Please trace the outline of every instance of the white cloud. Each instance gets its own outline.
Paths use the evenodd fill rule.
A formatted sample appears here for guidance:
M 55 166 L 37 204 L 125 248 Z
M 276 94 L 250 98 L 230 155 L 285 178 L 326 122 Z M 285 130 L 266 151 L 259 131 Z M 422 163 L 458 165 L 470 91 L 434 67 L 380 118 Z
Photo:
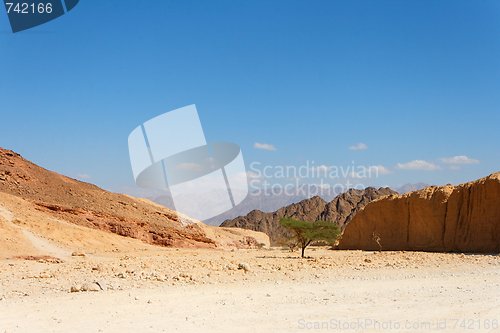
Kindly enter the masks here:
M 398 163 L 396 167 L 399 169 L 406 170 L 419 170 L 432 171 L 437 170 L 440 168 L 435 164 L 427 161 L 421 160 L 414 160 L 409 162 L 403 163 Z
M 79 179 L 88 180 L 86 179 L 91 179 L 91 176 L 85 173 L 79 173 L 81 174 L 77 174 L 77 178 Z
M 454 166 L 458 165 L 473 164 L 477 164 L 480 162 L 479 160 L 470 158 L 464 155 L 458 155 L 460 156 L 446 157 L 441 159 L 442 162 L 446 164 Z
M 349 146 L 349 149 L 352 150 L 356 151 L 360 151 L 368 149 L 368 148 L 367 144 L 363 143 L 359 143 Z
M 372 172 L 376 173 L 378 175 L 386 175 L 391 173 L 391 171 L 386 167 L 382 165 L 372 165 L 374 166 L 369 166 L 369 170 Z
M 254 143 L 254 148 L 269 151 L 275 151 L 277 150 L 275 146 L 271 144 L 265 143 L 261 143 L 258 142 Z

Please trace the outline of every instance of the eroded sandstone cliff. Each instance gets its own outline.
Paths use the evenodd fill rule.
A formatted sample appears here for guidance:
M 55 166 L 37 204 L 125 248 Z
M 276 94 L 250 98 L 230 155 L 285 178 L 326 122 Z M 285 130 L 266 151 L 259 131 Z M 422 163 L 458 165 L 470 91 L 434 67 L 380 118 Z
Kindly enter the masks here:
M 450 185 L 437 187 L 433 186 L 417 191 L 402 195 L 393 195 L 376 200 L 370 203 L 357 213 L 346 227 L 339 245 L 340 249 L 378 250 L 379 246 L 375 240 L 378 236 L 383 250 L 459 251 L 464 252 L 500 252 L 500 173 L 496 173 L 476 181 L 455 186 Z

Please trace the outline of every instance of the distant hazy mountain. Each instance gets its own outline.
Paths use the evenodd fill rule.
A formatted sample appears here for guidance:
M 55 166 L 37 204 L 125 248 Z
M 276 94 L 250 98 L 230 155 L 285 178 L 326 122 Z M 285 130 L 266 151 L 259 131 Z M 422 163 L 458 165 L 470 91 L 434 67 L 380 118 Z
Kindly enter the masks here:
M 255 209 L 265 212 L 270 212 L 291 204 L 292 204 L 308 198 L 304 195 L 296 195 L 292 196 L 284 195 L 263 195 L 249 194 L 239 205 L 228 211 L 203 222 L 210 225 L 220 225 L 223 221 L 247 214 Z
M 291 195 L 283 193 L 279 194 L 267 194 L 254 192 L 249 194 L 241 203 L 232 209 L 222 214 L 203 221 L 205 223 L 211 225 L 219 225 L 224 221 L 233 219 L 237 217 L 246 215 L 253 210 L 257 210 L 263 212 L 274 212 L 281 208 L 314 197 L 309 193 L 319 193 L 318 197 L 322 198 L 324 201 L 329 202 L 340 193 L 324 193 L 313 185 L 308 185 L 307 191 L 302 191 L 300 187 L 293 190 L 288 191 Z M 149 195 L 144 196 L 155 202 L 171 209 L 175 209 L 174 204 L 169 192 L 166 191 L 161 194 Z M 409 183 L 399 187 L 391 188 L 395 191 L 402 194 L 428 187 L 430 185 L 423 183 Z M 198 193 L 200 198 L 196 198 L 196 201 L 210 194 L 202 193 Z
M 415 184 L 409 183 L 405 184 L 399 187 L 396 187 L 392 189 L 398 192 L 398 193 L 403 194 L 410 192 L 419 190 L 430 186 L 429 184 L 423 183 L 419 182 L 421 183 L 413 183 Z
M 377 189 L 370 187 L 363 190 L 359 190 L 351 189 L 337 196 L 332 201 L 326 201 L 318 196 L 303 200 L 297 203 L 282 207 L 274 212 L 269 212 L 265 213 L 259 210 L 254 210 L 244 216 L 240 216 L 234 219 L 225 221 L 220 225 L 223 227 L 233 227 L 247 229 L 264 232 L 270 237 L 272 244 L 279 244 L 284 242 L 292 236 L 291 232 L 280 225 L 280 219 L 284 217 L 289 217 L 308 221 L 325 220 L 337 223 L 342 227 L 351 220 L 353 216 L 368 203 L 376 199 L 386 195 L 397 194 L 389 188 L 381 188 Z
M 205 224 L 214 225 L 219 225 L 226 220 L 233 219 L 239 216 L 245 215 L 254 210 L 258 210 L 264 212 L 270 212 L 275 211 L 282 207 L 290 205 L 312 197 L 311 193 L 319 193 L 321 198 L 327 201 L 331 201 L 338 193 L 327 193 L 326 191 L 322 191 L 314 185 L 307 185 L 307 190 L 302 189 L 299 187 L 294 190 L 288 190 L 289 195 L 284 193 L 278 194 L 266 194 L 262 192 L 258 193 L 258 192 L 249 193 L 247 197 L 238 205 L 232 209 L 222 214 L 203 221 Z M 155 196 L 148 196 L 149 199 L 168 208 L 175 209 L 173 201 L 169 193 L 165 192 L 164 194 Z M 208 194 L 200 194 L 200 196 L 206 195 Z

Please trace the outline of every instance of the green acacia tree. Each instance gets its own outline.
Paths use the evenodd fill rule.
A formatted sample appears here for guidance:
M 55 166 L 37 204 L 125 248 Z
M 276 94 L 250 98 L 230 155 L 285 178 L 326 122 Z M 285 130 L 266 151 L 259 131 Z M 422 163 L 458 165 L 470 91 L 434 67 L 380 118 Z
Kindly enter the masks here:
M 305 248 L 315 241 L 324 241 L 330 243 L 334 243 L 339 237 L 341 233 L 339 226 L 333 222 L 325 221 L 320 221 L 310 222 L 288 218 L 282 218 L 279 223 L 284 227 L 289 229 L 294 232 L 298 244 L 301 248 L 301 257 L 304 258 Z

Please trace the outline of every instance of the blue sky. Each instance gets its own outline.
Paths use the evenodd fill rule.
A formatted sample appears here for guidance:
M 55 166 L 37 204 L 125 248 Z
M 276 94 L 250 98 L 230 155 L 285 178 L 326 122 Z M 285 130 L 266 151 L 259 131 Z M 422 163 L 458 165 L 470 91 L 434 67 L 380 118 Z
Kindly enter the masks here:
M 0 10 L 0 146 L 14 150 L 38 164 L 69 176 L 83 178 L 105 188 L 117 190 L 134 184 L 128 157 L 127 136 L 136 126 L 161 113 L 190 104 L 196 104 L 208 141 L 231 141 L 241 145 L 247 164 L 255 161 L 271 165 L 300 165 L 309 160 L 319 165 L 350 165 L 353 161 L 357 164 L 382 166 L 389 172 L 367 182 L 374 185 L 398 185 L 420 181 L 433 184 L 456 183 L 478 178 L 500 169 L 500 1 L 202 1 L 83 1 L 71 12 L 47 24 L 16 34 L 11 33 L 4 10 Z M 254 148 L 256 143 L 273 145 L 274 151 Z

